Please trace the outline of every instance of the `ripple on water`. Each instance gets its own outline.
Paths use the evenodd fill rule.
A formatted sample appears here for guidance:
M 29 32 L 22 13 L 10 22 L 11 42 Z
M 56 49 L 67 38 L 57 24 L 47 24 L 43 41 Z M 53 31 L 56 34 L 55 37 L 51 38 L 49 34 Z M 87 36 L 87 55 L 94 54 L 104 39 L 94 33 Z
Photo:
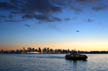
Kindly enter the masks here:
M 73 61 L 65 60 L 64 57 L 66 55 L 60 54 L 39 54 L 41 55 L 37 54 L 16 54 L 10 55 L 6 54 L 8 55 L 0 55 L 0 71 L 108 71 L 108 66 L 107 68 L 108 64 L 108 55 L 106 54 L 90 54 L 86 55 L 88 56 L 88 60 L 86 61 Z

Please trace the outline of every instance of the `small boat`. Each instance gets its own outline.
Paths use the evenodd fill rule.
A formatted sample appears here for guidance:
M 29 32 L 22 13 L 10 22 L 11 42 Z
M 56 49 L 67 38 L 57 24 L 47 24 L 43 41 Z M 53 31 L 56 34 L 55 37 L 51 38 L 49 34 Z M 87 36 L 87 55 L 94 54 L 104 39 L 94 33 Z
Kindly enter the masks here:
M 76 53 L 69 53 L 71 54 L 67 54 L 65 57 L 65 59 L 70 60 L 82 60 L 86 61 L 88 57 L 85 55 L 80 54 Z

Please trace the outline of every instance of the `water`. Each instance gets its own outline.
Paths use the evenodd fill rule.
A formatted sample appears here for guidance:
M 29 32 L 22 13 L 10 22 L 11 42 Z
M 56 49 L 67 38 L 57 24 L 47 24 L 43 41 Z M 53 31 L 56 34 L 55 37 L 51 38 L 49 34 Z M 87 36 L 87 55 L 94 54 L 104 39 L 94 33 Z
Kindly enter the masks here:
M 66 55 L 60 54 L 55 55 L 57 54 L 4 54 L 2 55 L 1 53 L 0 58 L 0 71 L 108 71 L 108 54 L 88 54 L 87 57 L 88 55 L 88 60 L 86 61 L 73 61 L 65 60 L 64 57 Z

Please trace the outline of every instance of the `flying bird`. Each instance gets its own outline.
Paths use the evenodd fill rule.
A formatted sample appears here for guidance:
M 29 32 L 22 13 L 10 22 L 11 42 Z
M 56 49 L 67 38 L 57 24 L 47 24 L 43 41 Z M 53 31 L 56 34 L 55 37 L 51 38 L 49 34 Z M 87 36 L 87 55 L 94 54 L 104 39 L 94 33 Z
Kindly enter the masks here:
M 78 30 L 76 30 L 76 32 L 81 32 Z

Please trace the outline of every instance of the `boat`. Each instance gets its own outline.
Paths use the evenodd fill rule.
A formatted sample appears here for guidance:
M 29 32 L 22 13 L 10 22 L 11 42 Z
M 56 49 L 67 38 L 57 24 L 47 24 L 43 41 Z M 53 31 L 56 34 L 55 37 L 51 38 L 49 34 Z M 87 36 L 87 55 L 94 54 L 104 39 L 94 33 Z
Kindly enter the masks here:
M 65 57 L 65 59 L 70 60 L 82 60 L 86 61 L 88 57 L 85 55 L 77 53 L 69 53 L 71 54 L 67 54 Z

